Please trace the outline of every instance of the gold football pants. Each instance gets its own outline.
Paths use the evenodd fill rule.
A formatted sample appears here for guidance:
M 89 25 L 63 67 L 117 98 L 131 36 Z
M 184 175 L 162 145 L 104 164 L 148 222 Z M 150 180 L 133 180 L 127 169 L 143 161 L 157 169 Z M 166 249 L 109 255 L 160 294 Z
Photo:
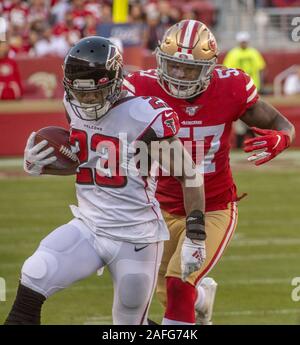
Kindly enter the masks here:
M 236 203 L 233 202 L 229 204 L 228 209 L 209 212 L 205 213 L 205 227 L 207 235 L 206 242 L 206 261 L 199 271 L 194 272 L 188 277 L 187 281 L 194 286 L 215 266 L 223 254 L 225 249 L 230 241 L 237 225 L 238 212 Z M 173 215 L 163 211 L 163 215 L 170 232 L 170 240 L 164 242 L 164 251 L 159 273 L 157 288 L 157 294 L 160 301 L 165 307 L 166 303 L 166 292 L 165 277 L 174 277 L 181 278 L 181 249 L 183 241 L 185 237 L 185 226 L 186 218 L 182 216 Z

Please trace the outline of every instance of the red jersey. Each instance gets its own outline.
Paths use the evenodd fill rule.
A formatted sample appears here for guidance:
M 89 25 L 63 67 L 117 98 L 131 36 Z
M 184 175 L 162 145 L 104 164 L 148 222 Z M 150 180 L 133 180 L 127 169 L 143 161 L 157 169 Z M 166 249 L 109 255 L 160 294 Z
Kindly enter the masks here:
M 22 94 L 22 88 L 21 81 L 17 64 L 14 60 L 7 57 L 0 59 L 0 100 L 8 100 L 17 99 L 21 98 Z
M 158 83 L 155 70 L 142 71 L 129 74 L 124 82 L 124 88 L 138 96 L 149 95 L 158 97 L 170 105 L 178 114 L 181 128 L 177 135 L 183 141 L 192 141 L 193 150 L 191 155 L 196 162 L 195 152 L 196 141 L 204 140 L 204 174 L 206 201 L 206 211 L 226 209 L 229 202 L 237 201 L 236 188 L 233 180 L 229 162 L 231 124 L 246 112 L 258 99 L 257 91 L 251 78 L 241 70 L 222 68 L 216 68 L 213 73 L 211 81 L 207 89 L 202 93 L 190 101 L 183 99 L 177 99 L 167 94 Z M 156 197 L 160 203 L 162 208 L 168 212 L 179 215 L 185 215 L 182 190 L 179 182 L 174 177 L 159 177 Z
M 80 30 L 84 28 L 85 24 L 85 18 L 86 16 L 90 16 L 94 15 L 90 12 L 84 9 L 80 10 L 81 9 L 73 9 L 72 13 L 73 19 L 73 23 L 76 28 L 80 29 Z
M 21 26 L 25 25 L 27 21 L 28 13 L 29 13 L 29 9 L 28 5 L 23 2 L 18 4 L 15 4 L 11 1 L 4 1 L 2 5 L 1 3 L 2 8 L 0 8 L 0 13 L 8 20 L 10 24 Z

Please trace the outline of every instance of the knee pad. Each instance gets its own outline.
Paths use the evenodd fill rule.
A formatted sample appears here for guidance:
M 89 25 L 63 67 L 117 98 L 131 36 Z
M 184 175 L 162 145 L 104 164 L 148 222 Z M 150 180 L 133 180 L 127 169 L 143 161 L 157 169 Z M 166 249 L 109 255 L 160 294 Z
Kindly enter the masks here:
M 61 274 L 57 275 L 61 268 L 63 262 L 66 255 L 72 252 L 72 250 L 82 243 L 86 239 L 81 235 L 81 231 L 75 227 L 65 224 L 55 230 L 42 240 L 39 247 L 33 255 L 26 260 L 22 268 L 21 282 L 26 286 L 48 297 L 51 294 L 61 288 Z
M 121 304 L 127 309 L 137 309 L 144 306 L 148 302 L 151 286 L 151 280 L 149 276 L 145 274 L 142 273 L 138 274 L 127 274 L 122 277 L 120 281 L 120 285 L 118 290 L 119 300 Z
M 33 255 L 26 260 L 22 268 L 22 276 L 21 281 L 25 283 L 28 287 L 33 287 L 32 284 L 37 287 L 42 289 L 45 282 L 49 282 L 53 276 L 57 271 L 59 267 L 59 260 L 60 256 L 72 250 L 80 241 L 81 234 L 80 230 L 75 227 L 67 225 L 63 225 L 55 230 L 42 240 L 38 249 Z
M 22 268 L 21 282 L 26 286 L 42 294 L 47 297 L 59 290 L 63 289 L 75 281 L 81 279 L 95 271 L 100 265 L 100 260 L 89 243 L 85 235 L 76 227 L 66 224 L 56 229 L 40 242 L 40 246 L 34 254 L 26 260 Z M 86 257 L 86 261 L 82 261 L 82 257 Z
M 51 253 L 41 250 L 37 250 L 34 254 L 25 261 L 21 271 L 21 283 L 26 286 L 42 294 L 48 298 L 48 293 L 46 289 L 46 285 L 58 269 L 58 262 L 55 256 Z

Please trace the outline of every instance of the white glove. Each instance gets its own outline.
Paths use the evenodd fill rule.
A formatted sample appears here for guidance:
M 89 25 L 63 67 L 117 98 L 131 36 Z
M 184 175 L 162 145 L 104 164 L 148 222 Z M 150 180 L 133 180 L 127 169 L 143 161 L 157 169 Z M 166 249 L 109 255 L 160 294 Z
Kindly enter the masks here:
M 186 236 L 182 246 L 181 255 L 181 280 L 186 281 L 189 275 L 194 272 L 200 269 L 204 262 L 206 257 L 205 241 L 197 240 L 192 240 Z
M 41 151 L 48 143 L 48 141 L 44 140 L 39 143 L 35 145 L 34 144 L 35 137 L 36 133 L 32 132 L 27 141 L 24 153 L 24 169 L 28 174 L 36 176 L 41 174 L 45 166 L 50 164 L 56 161 L 58 159 L 54 156 L 46 158 L 50 154 L 54 151 L 54 147 L 50 147 L 45 150 Z

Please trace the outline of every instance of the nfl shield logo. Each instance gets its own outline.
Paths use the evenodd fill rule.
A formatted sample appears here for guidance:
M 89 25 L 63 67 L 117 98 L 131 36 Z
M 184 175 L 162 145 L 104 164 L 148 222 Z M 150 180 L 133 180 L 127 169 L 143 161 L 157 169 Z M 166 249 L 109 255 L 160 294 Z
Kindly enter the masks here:
M 187 108 L 186 106 L 185 112 L 190 116 L 194 116 L 198 110 L 200 106 L 188 106 Z

